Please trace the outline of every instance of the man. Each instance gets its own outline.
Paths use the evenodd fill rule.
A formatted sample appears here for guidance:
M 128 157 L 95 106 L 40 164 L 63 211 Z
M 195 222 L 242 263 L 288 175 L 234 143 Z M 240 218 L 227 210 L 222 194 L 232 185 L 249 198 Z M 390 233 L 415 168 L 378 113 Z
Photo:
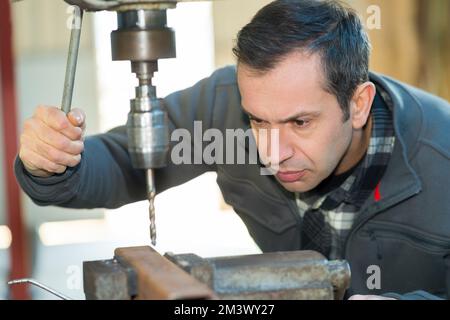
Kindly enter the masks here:
M 368 72 L 370 44 L 359 19 L 353 11 L 334 1 L 278 0 L 261 9 L 249 24 L 240 31 L 234 51 L 238 60 L 237 68 L 229 67 L 219 70 L 193 87 L 170 95 L 163 100 L 169 114 L 171 132 L 180 127 L 194 132 L 194 121 L 202 121 L 203 129 L 252 129 L 256 138 L 262 129 L 277 130 L 279 152 L 274 155 L 257 139 L 259 155 L 266 165 L 279 168 L 276 176 L 262 175 L 259 164 L 234 165 L 217 163 L 197 165 L 169 163 L 168 167 L 155 172 L 158 192 L 187 181 L 207 171 L 215 171 L 225 199 L 241 217 L 253 238 L 263 251 L 316 250 L 331 259 L 346 259 L 352 268 L 352 283 L 347 295 L 355 299 L 429 299 L 448 296 L 450 284 L 450 198 L 444 192 L 450 178 L 450 142 L 446 137 L 450 123 L 450 106 L 446 101 L 386 77 Z M 74 111 L 67 118 L 57 108 L 39 107 L 34 116 L 25 123 L 19 156 L 15 168 L 17 179 L 27 194 L 39 205 L 56 205 L 73 208 L 118 207 L 131 202 L 145 199 L 145 172 L 132 168 L 127 150 L 127 139 L 124 126 L 83 141 L 84 116 L 79 109 Z M 380 284 L 371 281 L 372 270 L 379 271 Z

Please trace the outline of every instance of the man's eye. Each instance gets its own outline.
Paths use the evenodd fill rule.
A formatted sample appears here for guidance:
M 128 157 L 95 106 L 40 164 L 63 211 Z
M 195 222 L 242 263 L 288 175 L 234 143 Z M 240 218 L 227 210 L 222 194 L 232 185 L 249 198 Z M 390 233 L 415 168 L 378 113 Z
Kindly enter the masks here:
M 294 123 L 297 127 L 306 127 L 309 123 L 309 121 L 307 120 L 301 119 L 297 119 L 299 120 L 295 120 Z
M 255 124 L 261 124 L 264 122 L 262 120 L 253 118 L 249 118 L 251 119 L 249 120 Z

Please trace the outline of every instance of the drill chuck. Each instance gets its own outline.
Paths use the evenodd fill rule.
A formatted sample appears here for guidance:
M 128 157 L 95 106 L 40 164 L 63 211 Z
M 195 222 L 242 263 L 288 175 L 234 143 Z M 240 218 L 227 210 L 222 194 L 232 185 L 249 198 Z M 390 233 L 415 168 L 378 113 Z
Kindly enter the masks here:
M 134 167 L 140 169 L 152 169 L 164 167 L 166 165 L 169 146 L 168 117 L 160 102 L 156 97 L 155 88 L 150 85 L 141 85 L 136 88 L 136 98 L 131 101 L 131 109 L 128 116 L 127 129 L 129 143 L 128 148 L 131 158 Z

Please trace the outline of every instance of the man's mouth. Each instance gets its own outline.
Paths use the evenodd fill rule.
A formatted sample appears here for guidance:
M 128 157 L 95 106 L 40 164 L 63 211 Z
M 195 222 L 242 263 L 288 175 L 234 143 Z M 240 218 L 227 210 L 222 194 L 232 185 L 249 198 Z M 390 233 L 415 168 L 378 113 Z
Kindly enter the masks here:
M 276 174 L 277 178 L 282 182 L 286 183 L 290 183 L 295 182 L 303 178 L 306 173 L 306 170 L 301 170 L 303 171 L 281 171 Z

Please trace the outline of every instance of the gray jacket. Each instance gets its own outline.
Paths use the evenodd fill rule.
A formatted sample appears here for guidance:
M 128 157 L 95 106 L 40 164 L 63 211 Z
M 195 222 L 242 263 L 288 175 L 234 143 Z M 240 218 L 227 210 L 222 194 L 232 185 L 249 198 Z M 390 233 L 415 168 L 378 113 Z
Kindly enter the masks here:
M 450 105 L 446 101 L 381 75 L 371 74 L 371 80 L 390 95 L 389 103 L 393 110 L 397 142 L 389 164 L 380 184 L 381 200 L 375 201 L 374 196 L 370 196 L 358 214 L 345 246 L 345 259 L 349 261 L 352 272 L 351 288 L 347 294 L 383 294 L 391 291 L 400 294 L 421 290 L 443 297 L 450 296 L 450 196 L 448 189 L 450 178 Z M 127 150 L 127 139 L 124 127 L 119 127 L 107 133 L 87 138 L 81 164 L 68 170 L 64 174 L 46 178 L 33 177 L 26 172 L 18 158 L 15 168 L 17 178 L 24 191 L 39 205 L 55 205 L 74 208 L 116 208 L 128 203 L 145 199 L 145 178 L 143 170 L 133 170 Z M 156 172 L 156 184 L 159 192 L 187 181 L 207 171 L 217 171 L 217 182 L 227 203 L 231 205 L 247 226 L 250 234 L 263 251 L 285 251 L 302 249 L 300 234 L 302 223 L 293 195 L 282 188 L 273 177 L 260 175 L 260 165 L 229 165 L 225 164 L 179 165 L 170 164 Z M 227 67 L 217 71 L 210 77 L 185 90 L 171 94 L 163 100 L 169 114 L 171 130 L 184 127 L 192 132 L 196 120 L 203 122 L 203 129 L 216 128 L 223 132 L 228 128 L 249 128 L 248 120 L 242 111 L 235 67 Z M 381 273 L 381 288 L 370 290 L 366 283 L 372 274 L 369 266 L 379 266 Z M 421 291 L 410 297 L 428 298 L 425 292 Z

